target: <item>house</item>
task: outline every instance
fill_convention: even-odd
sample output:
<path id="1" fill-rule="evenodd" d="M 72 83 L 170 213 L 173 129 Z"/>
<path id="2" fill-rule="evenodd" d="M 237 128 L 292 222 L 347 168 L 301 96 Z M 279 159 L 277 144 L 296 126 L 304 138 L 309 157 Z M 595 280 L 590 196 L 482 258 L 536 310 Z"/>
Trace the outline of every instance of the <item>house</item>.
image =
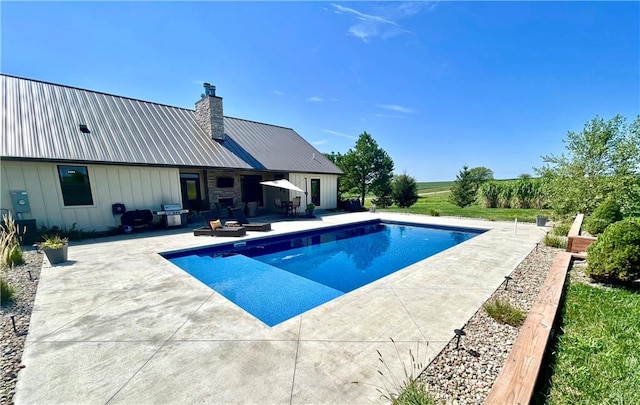
<path id="1" fill-rule="evenodd" d="M 342 171 L 292 129 L 248 120 L 223 116 L 223 99 L 216 95 L 214 86 L 205 83 L 205 92 L 195 104 L 195 110 L 181 108 L 110 94 L 1 74 L 2 99 L 0 168 L 1 172 L 1 208 L 11 210 L 21 220 L 35 220 L 38 227 L 70 227 L 76 224 L 76 229 L 102 231 L 121 225 L 113 204 L 124 204 L 127 211 L 138 209 L 161 210 L 163 204 L 177 203 L 190 210 L 212 209 L 216 204 L 234 205 L 240 202 L 257 202 L 262 211 L 275 211 L 274 198 L 290 199 L 298 195 L 322 209 L 337 208 L 337 180 Z M 295 192 L 261 185 L 260 181 L 286 179 L 309 193 Z"/>

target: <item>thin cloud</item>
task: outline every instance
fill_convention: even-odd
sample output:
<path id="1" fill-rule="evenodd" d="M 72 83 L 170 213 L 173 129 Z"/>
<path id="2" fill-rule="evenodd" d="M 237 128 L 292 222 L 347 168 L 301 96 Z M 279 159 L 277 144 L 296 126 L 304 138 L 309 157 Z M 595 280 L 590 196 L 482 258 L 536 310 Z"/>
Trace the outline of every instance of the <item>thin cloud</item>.
<path id="1" fill-rule="evenodd" d="M 392 104 L 378 104 L 377 106 L 381 108 L 397 112 L 406 113 L 412 113 L 415 112 L 411 109 L 403 106 Z"/>
<path id="2" fill-rule="evenodd" d="M 273 93 L 280 96 L 285 96 L 285 93 L 282 92 L 277 90 L 274 90 Z"/>
<path id="3" fill-rule="evenodd" d="M 388 39 L 402 34 L 411 32 L 396 22 L 397 19 L 401 19 L 418 13 L 428 7 L 429 12 L 435 8 L 431 2 L 402 2 L 378 7 L 376 14 L 371 14 L 362 12 L 353 8 L 343 6 L 336 4 L 332 4 L 335 14 L 344 14 L 353 16 L 357 21 L 349 27 L 348 33 L 368 43 L 371 38 L 377 38 Z"/>
<path id="4" fill-rule="evenodd" d="M 357 137 L 339 132 L 326 129 L 323 129 L 323 132 L 338 136 L 350 139 L 358 139 Z"/>
<path id="5" fill-rule="evenodd" d="M 314 102 L 323 102 L 326 101 L 322 98 L 317 96 L 312 96 L 307 99 L 307 101 Z"/>
<path id="6" fill-rule="evenodd" d="M 324 144 L 328 142 L 326 139 L 321 139 L 323 140 L 317 140 L 319 141 L 310 142 L 314 145 L 320 145 Z"/>
<path id="7" fill-rule="evenodd" d="M 395 22 L 381 16 L 363 13 L 352 8 L 341 6 L 336 4 L 332 4 L 337 13 L 351 14 L 359 21 L 349 27 L 348 32 L 352 35 L 366 42 L 367 42 L 374 37 L 389 38 L 408 31 L 402 28 Z"/>
<path id="8" fill-rule="evenodd" d="M 394 22 L 386 19 L 382 17 L 363 13 L 351 8 L 346 7 L 335 4 L 331 5 L 339 12 L 344 13 L 348 13 L 356 15 L 357 19 L 364 21 L 372 21 L 384 24 L 398 25 Z"/>
<path id="9" fill-rule="evenodd" d="M 398 115 L 384 114 L 372 114 L 376 117 L 385 118 L 405 119 L 408 118 L 405 116 Z"/>

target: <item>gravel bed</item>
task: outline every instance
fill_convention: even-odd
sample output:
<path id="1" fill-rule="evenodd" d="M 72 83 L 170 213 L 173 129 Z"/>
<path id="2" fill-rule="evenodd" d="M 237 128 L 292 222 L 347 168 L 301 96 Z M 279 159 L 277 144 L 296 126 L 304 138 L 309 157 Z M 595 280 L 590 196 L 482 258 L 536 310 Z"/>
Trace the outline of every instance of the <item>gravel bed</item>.
<path id="1" fill-rule="evenodd" d="M 518 328 L 499 323 L 489 317 L 481 307 L 465 325 L 460 325 L 466 334 L 460 339 L 458 349 L 455 336 L 443 350 L 429 365 L 420 376 L 438 401 L 451 404 L 482 404 L 489 392 L 507 357 L 518 334 Z M 499 298 L 507 301 L 528 313 L 533 304 L 546 277 L 549 269 L 559 249 L 540 245 L 525 258 L 510 275 L 511 280 L 503 282 L 490 299 Z"/>
<path id="2" fill-rule="evenodd" d="M 0 366 L 2 377 L 0 384 L 0 404 L 12 404 L 19 370 L 23 367 L 21 361 L 24 345 L 28 331 L 30 319 L 41 270 L 43 257 L 34 251 L 26 251 L 22 253 L 26 263 L 11 269 L 2 269 L 2 274 L 7 280 L 9 285 L 14 288 L 15 292 L 13 301 L 1 307 L 0 312 L 2 316 L 2 336 L 0 342 L 0 351 L 2 355 Z M 15 331 L 12 320 L 12 315 L 15 322 Z"/>

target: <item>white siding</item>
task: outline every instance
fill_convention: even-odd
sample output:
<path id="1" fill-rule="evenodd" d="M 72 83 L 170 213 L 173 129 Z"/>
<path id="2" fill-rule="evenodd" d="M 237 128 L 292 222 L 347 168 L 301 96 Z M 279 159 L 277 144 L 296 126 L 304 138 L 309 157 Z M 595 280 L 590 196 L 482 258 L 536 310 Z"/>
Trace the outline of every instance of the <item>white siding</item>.
<path id="1" fill-rule="evenodd" d="M 289 173 L 289 181 L 304 190 L 308 190 L 308 199 L 307 203 L 311 203 L 311 179 L 320 179 L 320 200 L 321 204 L 316 208 L 324 210 L 337 208 L 337 175 L 314 174 L 306 173 Z M 297 196 L 301 196 L 301 209 L 305 210 L 305 194 L 291 190 L 290 195 L 291 199 Z"/>
<path id="2" fill-rule="evenodd" d="M 126 166 L 94 165 L 87 165 L 80 163 L 66 163 L 70 165 L 87 166 L 94 204 L 90 206 L 72 207 L 64 207 L 56 163 L 1 161 L 0 194 L 1 207 L 13 211 L 10 191 L 27 191 L 30 204 L 31 212 L 23 214 L 24 219 L 36 219 L 38 228 L 43 225 L 49 228 L 55 226 L 70 228 L 75 223 L 77 229 L 88 231 L 103 231 L 120 225 L 119 218 L 112 215 L 111 206 L 115 203 L 124 203 L 127 210 L 141 209 L 160 210 L 162 203 L 181 202 L 179 172 L 178 168 L 162 168 Z"/>

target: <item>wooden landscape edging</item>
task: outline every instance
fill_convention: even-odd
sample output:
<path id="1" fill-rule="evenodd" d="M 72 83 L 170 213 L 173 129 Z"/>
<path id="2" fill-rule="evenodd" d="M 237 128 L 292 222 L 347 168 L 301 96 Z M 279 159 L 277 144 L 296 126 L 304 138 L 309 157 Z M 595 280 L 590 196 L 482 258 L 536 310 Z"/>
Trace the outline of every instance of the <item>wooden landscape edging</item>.
<path id="1" fill-rule="evenodd" d="M 575 219 L 569 231 L 566 251 L 579 254 L 585 252 L 588 246 L 598 239 L 594 237 L 585 236 L 581 236 L 581 228 L 584 218 L 584 214 L 578 214 Z"/>
<path id="2" fill-rule="evenodd" d="M 541 367 L 547 345 L 551 337 L 554 323 L 564 289 L 566 278 L 572 259 L 572 254 L 568 252 L 559 252 L 553 262 L 539 294 L 519 332 L 518 336 L 504 365 L 493 385 L 484 404 L 507 405 L 524 405 L 530 403 Z"/>

